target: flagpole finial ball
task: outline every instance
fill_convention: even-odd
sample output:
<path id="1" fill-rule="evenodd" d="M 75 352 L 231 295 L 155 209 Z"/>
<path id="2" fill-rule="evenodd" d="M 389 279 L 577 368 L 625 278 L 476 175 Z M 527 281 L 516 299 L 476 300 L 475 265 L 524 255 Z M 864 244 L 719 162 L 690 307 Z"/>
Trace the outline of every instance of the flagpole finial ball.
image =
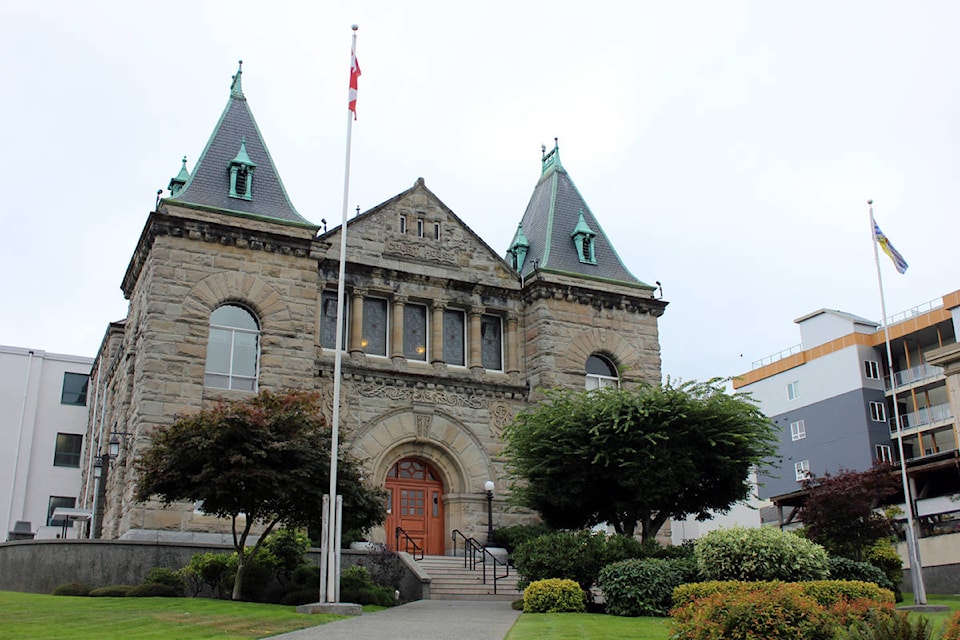
<path id="1" fill-rule="evenodd" d="M 872 205 L 873 204 L 873 200 L 872 199 L 868 199 L 867 201 L 868 205 Z"/>
<path id="2" fill-rule="evenodd" d="M 358 26 L 357 24 L 353 24 L 351 27 L 351 28 L 353 31 L 357 31 L 358 30 Z"/>

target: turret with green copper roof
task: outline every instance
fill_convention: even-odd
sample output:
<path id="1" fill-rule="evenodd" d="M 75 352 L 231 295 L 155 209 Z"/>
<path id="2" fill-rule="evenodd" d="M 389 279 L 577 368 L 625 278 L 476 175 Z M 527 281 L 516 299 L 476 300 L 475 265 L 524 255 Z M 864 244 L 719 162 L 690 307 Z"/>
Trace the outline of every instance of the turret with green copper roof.
<path id="1" fill-rule="evenodd" d="M 560 161 L 559 146 L 555 138 L 554 148 L 548 152 L 544 146 L 541 161 L 541 174 L 506 257 L 522 275 L 527 276 L 535 271 L 555 273 L 652 288 L 633 276 L 626 267 Z M 525 260 L 517 260 L 518 237 L 525 245 Z"/>
<path id="2" fill-rule="evenodd" d="M 288 196 L 242 90 L 242 60 L 237 72 L 232 78 L 228 102 L 191 174 L 186 171 L 185 163 L 179 175 L 170 182 L 171 195 L 166 202 L 215 210 L 230 214 L 271 219 L 304 226 L 315 227 L 297 212 Z"/>

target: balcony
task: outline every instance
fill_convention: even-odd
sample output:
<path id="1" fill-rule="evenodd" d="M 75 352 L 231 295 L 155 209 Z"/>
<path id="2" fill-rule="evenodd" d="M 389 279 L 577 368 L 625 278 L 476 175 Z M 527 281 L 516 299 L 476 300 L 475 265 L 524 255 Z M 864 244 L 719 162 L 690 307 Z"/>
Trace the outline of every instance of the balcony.
<path id="1" fill-rule="evenodd" d="M 905 370 L 894 372 L 893 379 L 898 390 L 908 386 L 935 379 L 943 376 L 943 368 L 938 366 L 923 363 Z M 890 376 L 885 376 L 885 388 L 889 393 L 892 389 Z"/>
<path id="2" fill-rule="evenodd" d="M 901 413 L 900 418 L 901 426 L 903 430 L 913 429 L 940 422 L 952 420 L 953 416 L 949 404 L 945 403 L 928 407 L 924 407 L 915 412 Z M 897 430 L 894 418 L 889 420 L 891 433 L 896 435 Z"/>

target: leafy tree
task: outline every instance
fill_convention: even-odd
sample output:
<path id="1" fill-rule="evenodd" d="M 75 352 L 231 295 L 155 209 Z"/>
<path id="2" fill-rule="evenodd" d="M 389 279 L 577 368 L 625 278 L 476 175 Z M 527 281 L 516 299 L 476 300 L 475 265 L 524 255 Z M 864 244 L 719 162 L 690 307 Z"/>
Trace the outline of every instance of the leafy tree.
<path id="1" fill-rule="evenodd" d="M 240 599 L 245 570 L 271 531 L 281 523 L 291 526 L 307 526 L 319 522 L 322 496 L 329 487 L 331 433 L 321 412 L 318 394 L 296 391 L 277 394 L 262 390 L 258 395 L 244 400 L 223 403 L 176 421 L 171 427 L 155 432 L 152 443 L 137 462 L 136 500 L 144 501 L 155 495 L 165 504 L 180 501 L 198 501 L 204 512 L 231 520 L 234 546 L 239 561 L 231 598 Z M 368 529 L 385 519 L 383 491 L 362 485 L 359 464 L 341 450 L 339 454 L 337 492 L 343 496 L 343 528 Z M 255 523 L 264 528 L 252 549 L 245 544 Z"/>
<path id="2" fill-rule="evenodd" d="M 828 553 L 859 561 L 866 560 L 865 552 L 878 541 L 893 536 L 894 532 L 891 519 L 877 509 L 895 497 L 903 497 L 900 481 L 892 467 L 886 464 L 879 464 L 863 472 L 842 470 L 835 475 L 827 474 L 819 478 L 810 478 L 802 482 L 802 487 L 809 493 L 799 515 L 807 529 L 807 536 L 827 549 Z"/>
<path id="3" fill-rule="evenodd" d="M 772 423 L 745 394 L 726 394 L 721 380 L 674 384 L 669 381 L 660 385 L 644 384 L 632 389 L 608 389 L 589 391 L 552 390 L 543 402 L 521 413 L 505 431 L 505 454 L 514 480 L 512 488 L 516 501 L 537 511 L 548 525 L 557 528 L 583 528 L 607 521 L 619 533 L 632 536 L 639 521 L 643 540 L 652 539 L 667 519 L 693 515 L 702 520 L 711 518 L 709 511 L 724 511 L 750 494 L 749 472 L 775 452 L 776 435 Z"/>

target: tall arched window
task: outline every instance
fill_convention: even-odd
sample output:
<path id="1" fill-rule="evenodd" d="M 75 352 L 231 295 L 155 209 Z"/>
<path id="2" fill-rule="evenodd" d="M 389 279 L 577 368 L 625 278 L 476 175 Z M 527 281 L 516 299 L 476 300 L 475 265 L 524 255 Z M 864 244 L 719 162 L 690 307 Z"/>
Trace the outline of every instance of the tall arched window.
<path id="1" fill-rule="evenodd" d="M 619 379 L 616 368 L 611 361 L 603 356 L 597 354 L 593 354 L 587 359 L 586 366 L 586 389 L 590 390 L 609 387 L 619 388 Z"/>
<path id="2" fill-rule="evenodd" d="M 210 330 L 207 351 L 205 386 L 217 388 L 250 391 L 256 391 L 258 370 L 260 326 L 255 316 L 245 308 L 237 305 L 228 304 L 217 307 L 210 316 Z"/>

